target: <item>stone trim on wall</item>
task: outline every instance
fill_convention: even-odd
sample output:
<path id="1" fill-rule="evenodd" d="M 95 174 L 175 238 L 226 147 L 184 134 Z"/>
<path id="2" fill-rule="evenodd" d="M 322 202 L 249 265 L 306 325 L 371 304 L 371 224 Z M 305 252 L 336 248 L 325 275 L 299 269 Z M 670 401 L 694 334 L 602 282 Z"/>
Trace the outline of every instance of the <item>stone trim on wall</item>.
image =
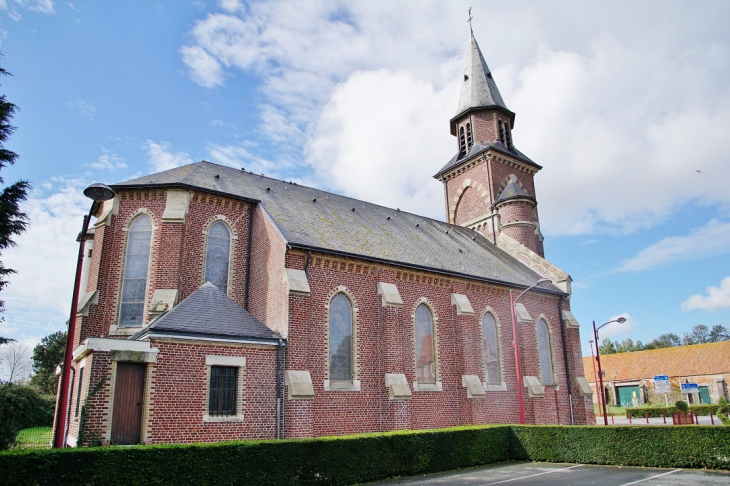
<path id="1" fill-rule="evenodd" d="M 206 388 L 204 408 L 201 420 L 205 423 L 220 423 L 243 422 L 244 418 L 244 411 L 246 403 L 245 390 L 246 358 L 234 356 L 206 355 L 205 360 Z M 236 416 L 213 416 L 209 415 L 211 376 L 211 370 L 213 366 L 238 367 L 236 398 Z"/>
<path id="2" fill-rule="evenodd" d="M 203 226 L 204 228 L 202 231 L 203 238 L 202 251 L 203 251 L 201 260 L 202 264 L 201 272 L 199 281 L 201 286 L 206 283 L 205 276 L 207 261 L 207 254 L 208 232 L 213 224 L 220 222 L 226 225 L 229 231 L 230 240 L 228 268 L 227 295 L 230 296 L 234 295 L 234 289 L 235 281 L 234 274 L 237 268 L 233 264 L 234 256 L 235 252 L 240 250 L 238 247 L 238 235 L 235 229 L 235 225 L 224 215 L 218 214 L 208 219 Z"/>
<path id="3" fill-rule="evenodd" d="M 442 391 L 443 387 L 441 379 L 440 364 L 440 357 L 438 331 L 438 316 L 435 305 L 426 297 L 420 297 L 415 303 L 412 308 L 411 315 L 411 327 L 413 334 L 413 367 L 414 377 L 417 377 L 417 362 L 415 322 L 415 316 L 416 310 L 421 304 L 425 304 L 431 313 L 433 330 L 434 360 L 434 372 L 436 379 L 436 383 L 425 383 L 419 384 L 417 380 L 413 380 L 413 391 Z"/>
<path id="4" fill-rule="evenodd" d="M 359 368 L 358 335 L 359 328 L 358 315 L 359 311 L 357 301 L 352 293 L 347 287 L 340 285 L 334 289 L 326 296 L 325 307 L 327 319 L 325 325 L 325 353 L 326 358 L 325 377 L 323 384 L 325 391 L 361 391 L 361 383 L 359 379 Z M 352 382 L 332 382 L 330 379 L 330 365 L 329 361 L 330 351 L 330 316 L 329 311 L 330 303 L 335 296 L 340 293 L 346 296 L 350 303 L 352 310 L 352 347 L 351 351 L 352 363 Z"/>
<path id="5" fill-rule="evenodd" d="M 484 369 L 485 382 L 483 382 L 484 391 L 506 391 L 507 387 L 504 375 L 504 357 L 501 339 L 501 324 L 497 312 L 490 306 L 488 306 L 480 313 L 478 325 L 482 353 L 481 353 Z M 484 356 L 484 339 L 482 323 L 483 318 L 488 313 L 491 315 L 495 322 L 497 335 L 498 359 L 500 382 L 499 384 L 494 383 L 490 384 L 486 382 L 487 378 L 486 363 Z"/>

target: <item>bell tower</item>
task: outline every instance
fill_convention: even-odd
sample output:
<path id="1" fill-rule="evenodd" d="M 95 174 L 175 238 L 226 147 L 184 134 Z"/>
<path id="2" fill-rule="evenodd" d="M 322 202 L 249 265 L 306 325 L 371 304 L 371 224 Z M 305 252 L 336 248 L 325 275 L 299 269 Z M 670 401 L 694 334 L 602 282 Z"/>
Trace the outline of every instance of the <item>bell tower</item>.
<path id="1" fill-rule="evenodd" d="M 456 154 L 434 177 L 444 184 L 447 222 L 475 229 L 497 245 L 500 233 L 506 235 L 544 258 L 543 239 L 540 230 L 534 184 L 534 175 L 542 168 L 519 151 L 514 145 L 512 133 L 516 115 L 507 108 L 472 32 L 467 54 L 456 115 L 450 121 L 450 132 L 456 139 Z"/>

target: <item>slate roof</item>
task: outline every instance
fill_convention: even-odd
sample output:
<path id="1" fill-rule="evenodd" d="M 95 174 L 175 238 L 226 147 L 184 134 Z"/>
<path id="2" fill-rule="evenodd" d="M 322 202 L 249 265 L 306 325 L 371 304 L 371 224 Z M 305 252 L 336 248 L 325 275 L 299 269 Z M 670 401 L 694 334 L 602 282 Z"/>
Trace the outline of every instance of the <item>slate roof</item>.
<path id="1" fill-rule="evenodd" d="M 473 157 L 491 149 L 499 153 L 505 154 L 517 159 L 539 170 L 543 167 L 534 162 L 514 147 L 507 147 L 500 141 L 492 141 L 490 142 L 475 142 L 467 153 L 462 155 L 458 153 L 453 157 L 449 161 L 434 177 L 438 179 L 441 175 L 455 168 Z"/>
<path id="2" fill-rule="evenodd" d="M 730 373 L 730 341 L 700 344 L 633 352 L 600 355 L 601 367 L 606 373 L 603 382 L 647 379 L 660 375 L 668 375 L 672 377 L 678 377 L 723 374 Z M 583 363 L 585 376 L 592 384 L 595 380 L 591 357 L 583 357 Z"/>
<path id="3" fill-rule="evenodd" d="M 230 339 L 249 339 L 271 341 L 276 341 L 280 337 L 272 331 L 222 291 L 209 282 L 207 282 L 176 306 L 153 321 L 146 328 L 132 336 L 130 340 L 141 340 L 150 334 L 159 333 L 171 336 L 216 338 L 221 340 Z"/>
<path id="4" fill-rule="evenodd" d="M 518 198 L 527 198 L 532 200 L 536 199 L 534 197 L 529 195 L 518 183 L 515 177 L 510 176 L 510 179 L 502 192 L 494 202 L 497 203 L 508 200 Z"/>
<path id="5" fill-rule="evenodd" d="M 497 106 L 507 110 L 506 104 L 503 100 L 474 36 L 472 35 L 470 41 L 470 47 L 468 51 L 456 117 L 470 108 L 487 107 Z"/>
<path id="6" fill-rule="evenodd" d="M 324 251 L 459 276 L 464 276 L 486 281 L 504 283 L 525 288 L 542 277 L 475 231 L 436 220 L 323 191 L 203 161 L 113 185 L 114 190 L 137 187 L 189 187 L 259 201 L 287 242 L 290 247 Z M 559 288 L 551 286 L 540 290 L 563 294 Z"/>

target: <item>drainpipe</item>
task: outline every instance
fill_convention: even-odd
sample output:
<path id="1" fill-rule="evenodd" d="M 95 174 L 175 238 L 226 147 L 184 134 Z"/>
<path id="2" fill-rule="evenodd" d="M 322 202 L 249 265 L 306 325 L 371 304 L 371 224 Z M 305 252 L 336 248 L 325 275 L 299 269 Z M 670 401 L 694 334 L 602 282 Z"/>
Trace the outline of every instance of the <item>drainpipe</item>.
<path id="1" fill-rule="evenodd" d="M 251 259 L 252 237 L 253 218 L 254 204 L 250 202 L 249 206 L 248 217 L 248 238 L 247 245 L 246 268 L 246 279 L 244 301 L 244 307 L 248 312 L 249 308 L 249 291 L 251 276 Z"/>
<path id="2" fill-rule="evenodd" d="M 278 341 L 277 352 L 277 368 L 276 391 L 276 438 L 281 440 L 281 405 L 282 393 L 281 380 L 282 358 L 282 353 L 284 345 L 284 341 L 280 338 Z"/>
<path id="3" fill-rule="evenodd" d="M 558 311 L 562 341 L 562 345 L 564 360 L 566 377 L 568 389 L 571 421 L 571 425 L 575 425 L 574 420 L 574 416 L 572 394 L 572 389 L 570 377 L 568 358 L 565 336 L 564 323 L 562 312 L 562 307 L 565 297 L 565 296 L 561 294 L 559 302 Z"/>
<path id="4" fill-rule="evenodd" d="M 307 251 L 307 256 L 306 258 L 304 272 L 305 270 L 305 275 L 309 276 L 308 275 L 308 269 L 311 261 L 312 255 L 312 251 L 310 250 Z"/>

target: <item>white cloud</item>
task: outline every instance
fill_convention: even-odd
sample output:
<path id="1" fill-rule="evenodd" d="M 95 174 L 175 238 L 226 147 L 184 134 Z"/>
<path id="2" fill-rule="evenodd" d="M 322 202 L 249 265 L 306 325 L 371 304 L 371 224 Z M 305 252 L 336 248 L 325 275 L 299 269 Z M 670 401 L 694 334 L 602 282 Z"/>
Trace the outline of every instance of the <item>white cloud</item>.
<path id="1" fill-rule="evenodd" d="M 701 310 L 712 311 L 723 308 L 730 308 L 730 277 L 726 277 L 721 281 L 720 286 L 707 286 L 706 295 L 698 294 L 692 295 L 680 305 L 683 311 L 689 311 L 699 309 Z"/>
<path id="2" fill-rule="evenodd" d="M 700 259 L 730 253 L 730 248 L 727 243 L 730 239 L 730 223 L 723 223 L 717 220 L 711 220 L 707 225 L 691 230 L 689 234 L 685 236 L 667 237 L 641 251 L 635 256 L 622 262 L 614 271 L 619 272 L 638 272 L 672 262 Z"/>
<path id="3" fill-rule="evenodd" d="M 85 118 L 89 121 L 93 121 L 96 113 L 96 109 L 95 106 L 84 101 L 85 100 L 76 100 L 67 102 L 67 106 L 72 109 L 78 112 L 81 116 Z"/>
<path id="4" fill-rule="evenodd" d="M 564 4 L 560 9 L 537 3 L 526 9 L 519 5 L 502 5 L 499 11 L 475 12 L 475 33 L 508 106 L 518 114 L 514 138 L 517 146 L 545 168 L 536 176 L 542 228 L 546 234 L 584 234 L 634 231 L 667 220 L 678 208 L 690 202 L 730 207 L 730 194 L 723 183 L 730 178 L 730 167 L 723 158 L 730 150 L 726 129 L 730 124 L 730 49 L 726 38 L 717 38 L 717 19 L 726 17 L 728 7 L 717 3 L 712 13 L 681 4 L 658 12 L 655 4 L 631 6 L 631 14 L 616 21 L 620 8 L 613 5 Z M 308 161 L 315 169 L 314 179 L 327 180 L 350 195 L 382 202 L 385 190 L 378 184 L 358 184 L 363 180 L 380 180 L 383 165 L 403 157 L 420 160 L 419 173 L 434 174 L 453 154 L 456 145 L 445 123 L 454 113 L 459 91 L 446 86 L 458 80 L 466 48 L 465 2 L 434 3 L 373 1 L 345 6 L 337 2 L 279 0 L 249 3 L 246 10 L 234 10 L 231 3 L 196 23 L 181 53 L 194 81 L 206 87 L 221 86 L 237 69 L 259 76 L 264 101 L 260 104 L 262 133 L 276 143 L 307 146 Z M 444 111 L 422 112 L 406 121 L 409 133 L 429 133 L 427 143 L 410 145 L 408 154 L 389 141 L 398 137 L 389 120 L 384 120 L 379 95 L 390 103 L 389 115 L 412 109 L 412 99 L 418 95 L 426 106 L 445 105 Z M 378 85 L 350 89 L 357 79 L 369 73 L 374 81 L 398 73 L 408 78 L 404 99 L 381 94 Z M 400 189 L 413 184 L 414 172 L 391 167 L 388 183 Z M 442 217 L 441 198 L 427 204 L 427 215 Z M 325 164 L 317 154 L 320 147 L 337 159 Z M 325 171 L 342 166 L 353 170 L 335 176 Z M 382 158 L 364 165 L 361 152 Z M 376 145 L 383 144 L 395 152 L 386 155 Z M 423 85 L 431 86 L 431 94 L 420 92 Z M 367 99 L 379 109 L 372 109 L 360 100 Z M 433 123 L 441 123 L 440 131 L 431 131 Z M 345 115 L 344 106 L 359 108 Z M 520 26 L 520 36 L 514 36 L 514 26 Z M 352 136 L 361 126 L 363 137 Z M 340 120 L 347 126 L 335 127 L 335 121 Z M 509 43 L 493 41 L 509 38 Z"/>
<path id="5" fill-rule="evenodd" d="M 116 155 L 110 152 L 103 154 L 99 156 L 95 162 L 88 164 L 88 166 L 95 169 L 106 170 L 114 172 L 125 169 L 128 167 L 124 158 Z"/>
<path id="6" fill-rule="evenodd" d="M 22 10 L 27 10 L 35 12 L 48 14 L 55 13 L 53 7 L 53 0 L 0 0 L 0 10 L 4 10 L 8 12 L 8 16 L 15 21 L 19 21 L 23 18 L 19 11 Z"/>
<path id="7" fill-rule="evenodd" d="M 308 161 L 329 186 L 346 194 L 391 207 L 396 207 L 416 213 L 443 216 L 443 190 L 440 183 L 431 178 L 433 170 L 428 170 L 424 165 L 423 148 L 430 147 L 429 156 L 433 159 L 447 161 L 451 154 L 450 147 L 435 146 L 431 142 L 442 134 L 452 104 L 453 92 L 458 89 L 455 82 L 437 91 L 430 83 L 416 80 L 408 72 L 375 71 L 357 72 L 336 88 L 329 102 L 324 108 L 306 150 Z M 369 112 L 371 116 L 359 117 L 363 112 Z"/>
<path id="8" fill-rule="evenodd" d="M 147 151 L 148 163 L 152 172 L 157 172 L 166 170 L 192 163 L 193 161 L 186 152 L 171 152 L 169 143 L 164 141 L 158 143 L 148 140 L 143 144 L 143 148 Z"/>
<path id="9" fill-rule="evenodd" d="M 6 303 L 5 321 L 0 323 L 0 335 L 26 341 L 31 347 L 43 337 L 57 330 L 64 329 L 70 307 L 78 246 L 76 238 L 81 229 L 84 214 L 88 212 L 90 201 L 83 196 L 82 191 L 86 184 L 82 180 L 53 180 L 58 189 L 49 194 L 35 190 L 21 207 L 29 216 L 31 224 L 29 230 L 16 238 L 17 246 L 4 250 L 2 257 L 4 265 L 18 272 L 8 277 L 10 283 L 0 296 Z"/>
<path id="10" fill-rule="evenodd" d="M 67 3 L 67 4 L 69 8 L 77 12 L 80 12 L 81 10 L 75 6 L 70 2 Z"/>

